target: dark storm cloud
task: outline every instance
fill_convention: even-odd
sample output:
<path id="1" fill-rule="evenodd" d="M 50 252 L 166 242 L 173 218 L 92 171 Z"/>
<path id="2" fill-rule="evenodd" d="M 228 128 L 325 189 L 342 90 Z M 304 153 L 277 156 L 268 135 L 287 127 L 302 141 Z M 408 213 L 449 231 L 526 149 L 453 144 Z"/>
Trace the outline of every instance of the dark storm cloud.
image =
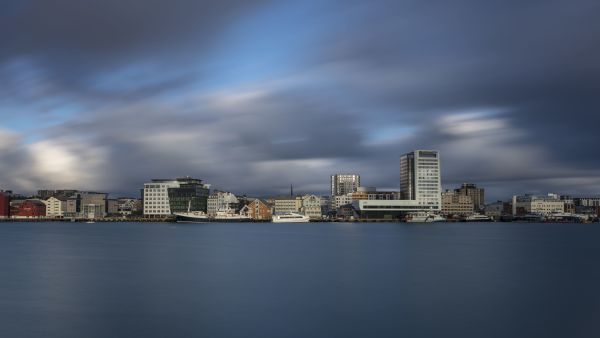
<path id="1" fill-rule="evenodd" d="M 375 105 L 395 108 L 397 120 L 420 126 L 421 132 L 407 145 L 419 147 L 447 148 L 448 144 L 461 145 L 459 141 L 483 142 L 490 135 L 449 134 L 444 132 L 445 126 L 434 123 L 446 115 L 467 112 L 497 110 L 504 124 L 504 138 L 496 137 L 488 148 L 480 147 L 479 151 L 507 151 L 531 148 L 531 154 L 544 154 L 544 162 L 530 162 L 531 169 L 506 164 L 499 166 L 505 170 L 487 172 L 480 167 L 481 156 L 477 154 L 459 154 L 462 160 L 469 156 L 467 167 L 454 162 L 447 156 L 447 181 L 461 181 L 460 175 L 491 181 L 496 177 L 517 181 L 532 176 L 559 178 L 563 175 L 581 175 L 578 169 L 596 170 L 587 174 L 596 178 L 600 164 L 600 147 L 594 146 L 598 141 L 597 128 L 600 121 L 600 46 L 597 42 L 600 35 L 600 4 L 596 1 L 546 1 L 520 2 L 436 1 L 430 2 L 394 1 L 373 3 L 359 7 L 366 15 L 355 15 L 343 35 L 334 35 L 326 55 L 333 62 L 347 62 L 355 65 L 359 73 L 351 76 Z M 544 166 L 561 167 L 560 173 L 550 174 Z M 480 174 L 472 174 L 477 167 Z"/>
<path id="2" fill-rule="evenodd" d="M 505 197 L 512 193 L 553 191 L 592 194 L 600 193 L 600 154 L 597 131 L 600 120 L 600 43 L 600 4 L 596 1 L 368 1 L 333 1 L 304 13 L 303 27 L 313 35 L 301 54 L 286 55 L 297 65 L 279 78 L 245 80 L 246 84 L 222 89 L 193 87 L 203 81 L 203 67 L 217 41 L 224 44 L 273 38 L 270 34 L 258 37 L 241 32 L 237 39 L 222 41 L 238 19 L 275 6 L 273 2 L 257 1 L 57 1 L 8 2 L 0 22 L 0 90 L 0 101 L 27 106 L 39 99 L 54 107 L 76 102 L 84 107 L 63 123 L 40 131 L 39 140 L 30 143 L 4 130 L 4 138 L 12 140 L 11 152 L 2 147 L 3 157 L 12 156 L 4 171 L 28 167 L 21 183 L 2 175 L 3 182 L 30 189 L 62 169 L 82 173 L 75 177 L 92 187 L 131 192 L 148 178 L 190 174 L 203 177 L 224 189 L 258 193 L 285 191 L 291 182 L 307 191 L 326 191 L 328 174 L 340 171 L 360 171 L 365 185 L 398 188 L 398 155 L 414 149 L 433 148 L 442 150 L 444 181 L 451 186 L 469 180 L 492 187 L 491 196 Z M 263 33 L 284 30 L 287 22 L 283 19 L 267 23 Z M 234 66 L 246 62 L 242 53 L 232 61 Z M 68 179 L 51 182 L 54 186 L 69 184 Z M 289 34 L 290 42 L 300 44 L 300 38 Z"/>
<path id="3" fill-rule="evenodd" d="M 211 1 L 181 0 L 118 0 L 94 1 L 60 0 L 54 1 L 32 0 L 26 1 L 11 0 L 2 2 L 3 14 L 0 21 L 0 63 L 13 62 L 22 57 L 42 72 L 46 80 L 62 87 L 68 92 L 86 92 L 94 89 L 94 76 L 118 71 L 120 67 L 151 64 L 154 68 L 146 71 L 152 71 L 154 80 L 180 68 L 182 62 L 188 62 L 209 48 L 211 44 L 242 13 L 257 7 L 266 1 L 258 0 L 243 1 L 235 0 Z M 148 91 L 161 89 L 161 84 L 148 85 Z M 174 81 L 167 81 L 167 85 L 179 84 L 181 77 Z M 138 87 L 145 87 L 144 79 L 138 83 Z M 96 90 L 94 94 L 102 94 L 103 90 Z"/>

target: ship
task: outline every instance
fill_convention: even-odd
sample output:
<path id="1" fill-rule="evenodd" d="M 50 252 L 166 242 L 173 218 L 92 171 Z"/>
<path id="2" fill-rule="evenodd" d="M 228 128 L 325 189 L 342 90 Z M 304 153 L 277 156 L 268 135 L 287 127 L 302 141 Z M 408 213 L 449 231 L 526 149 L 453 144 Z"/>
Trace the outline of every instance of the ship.
<path id="1" fill-rule="evenodd" d="M 442 216 L 437 214 L 427 213 L 417 213 L 413 214 L 407 215 L 406 222 L 411 223 L 425 223 L 442 222 L 446 222 L 446 218 Z"/>
<path id="2" fill-rule="evenodd" d="M 208 216 L 205 212 L 201 211 L 191 211 L 191 199 L 188 203 L 188 207 L 187 212 L 173 213 L 176 218 L 176 223 L 204 223 L 209 222 Z"/>
<path id="3" fill-rule="evenodd" d="M 272 220 L 273 223 L 305 223 L 310 222 L 310 220 L 309 216 L 304 215 L 296 213 L 287 213 L 285 214 L 281 214 L 273 215 Z"/>
<path id="4" fill-rule="evenodd" d="M 468 222 L 492 222 L 493 220 L 492 218 L 486 215 L 478 214 L 474 214 L 465 218 L 465 221 Z"/>
<path id="5" fill-rule="evenodd" d="M 253 219 L 249 216 L 236 213 L 231 209 L 226 209 L 224 210 L 219 210 L 214 217 L 210 218 L 209 217 L 210 221 L 217 222 L 249 222 Z"/>
<path id="6" fill-rule="evenodd" d="M 179 223 L 206 223 L 210 221 L 210 220 L 207 214 L 202 211 L 190 211 L 186 212 L 178 213 L 173 213 L 176 218 L 176 222 Z"/>

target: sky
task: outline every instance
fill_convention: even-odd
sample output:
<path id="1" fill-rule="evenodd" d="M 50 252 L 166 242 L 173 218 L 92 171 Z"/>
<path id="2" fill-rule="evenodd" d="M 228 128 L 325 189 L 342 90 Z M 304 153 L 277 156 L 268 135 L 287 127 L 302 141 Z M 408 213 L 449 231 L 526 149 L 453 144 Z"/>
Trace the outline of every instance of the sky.
<path id="1" fill-rule="evenodd" d="M 119 195 L 136 196 L 143 184 L 153 178 L 197 177 L 218 189 L 259 196 L 287 193 L 293 183 L 295 192 L 327 194 L 330 174 L 342 172 L 360 173 L 362 185 L 399 190 L 399 156 L 416 149 L 435 149 L 441 151 L 443 187 L 452 188 L 469 181 L 485 188 L 488 202 L 517 194 L 554 192 L 579 196 L 600 195 L 600 1 L 473 1 L 384 1 L 148 0 L 5 0 L 0 3 L 0 188 L 26 193 L 42 189 L 73 189 L 104 191 Z"/>

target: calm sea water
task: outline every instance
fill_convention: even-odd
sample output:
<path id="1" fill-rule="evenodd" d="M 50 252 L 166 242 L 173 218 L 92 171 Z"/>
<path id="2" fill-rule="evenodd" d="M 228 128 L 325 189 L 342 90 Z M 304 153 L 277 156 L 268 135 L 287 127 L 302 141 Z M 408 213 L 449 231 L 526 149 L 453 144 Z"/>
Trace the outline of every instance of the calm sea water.
<path id="1" fill-rule="evenodd" d="M 0 223 L 0 337 L 303 337 L 600 337 L 600 224 L 437 224 L 433 225 L 321 223 L 303 224 L 217 224 L 195 225 L 118 223 Z"/>

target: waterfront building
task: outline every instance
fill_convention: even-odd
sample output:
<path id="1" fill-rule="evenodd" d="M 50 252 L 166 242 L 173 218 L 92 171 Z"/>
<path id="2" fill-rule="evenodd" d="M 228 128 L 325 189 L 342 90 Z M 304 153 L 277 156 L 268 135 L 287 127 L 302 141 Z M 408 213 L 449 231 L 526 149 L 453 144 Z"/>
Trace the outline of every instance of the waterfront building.
<path id="1" fill-rule="evenodd" d="M 107 214 L 106 202 L 108 197 L 108 193 L 94 192 L 77 192 L 66 199 L 66 209 L 63 213 L 63 217 L 70 218 L 104 218 Z"/>
<path id="2" fill-rule="evenodd" d="M 6 218 L 10 217 L 10 194 L 6 192 L 0 191 L 0 219 Z"/>
<path id="3" fill-rule="evenodd" d="M 365 200 L 394 200 L 399 199 L 399 193 L 396 191 L 377 191 L 377 188 L 373 187 L 359 187 L 356 192 L 351 194 L 352 201 Z"/>
<path id="4" fill-rule="evenodd" d="M 356 174 L 335 174 L 330 177 L 330 185 L 331 196 L 345 195 L 356 191 L 360 185 L 360 175 Z"/>
<path id="5" fill-rule="evenodd" d="M 369 194 L 371 194 L 377 191 L 378 190 L 374 187 L 365 187 L 359 186 L 356 191 L 351 193 L 351 195 L 352 201 L 363 200 L 369 199 Z"/>
<path id="6" fill-rule="evenodd" d="M 63 196 L 57 195 L 56 196 L 52 195 L 52 196 L 43 201 L 46 206 L 46 217 L 51 218 L 63 218 L 65 211 L 66 213 L 67 202 L 67 198 Z"/>
<path id="7" fill-rule="evenodd" d="M 14 207 L 11 217 L 19 219 L 26 218 L 42 218 L 46 217 L 46 206 L 41 200 L 33 199 L 29 199 L 23 201 Z"/>
<path id="8" fill-rule="evenodd" d="M 352 204 L 347 204 L 339 207 L 336 211 L 336 218 L 339 220 L 352 220 L 356 218 L 357 217 L 357 213 L 355 209 Z"/>
<path id="9" fill-rule="evenodd" d="M 104 203 L 89 203 L 87 204 L 81 204 L 81 207 L 79 217 L 89 219 L 102 218 L 106 216 L 106 212 Z"/>
<path id="10" fill-rule="evenodd" d="M 332 197 L 330 196 L 320 196 L 321 210 L 322 215 L 328 215 L 332 210 Z"/>
<path id="11" fill-rule="evenodd" d="M 470 196 L 461 194 L 457 191 L 446 190 L 446 191 L 442 193 L 442 214 L 448 216 L 452 215 L 465 216 L 472 215 L 474 212 L 474 204 Z"/>
<path id="12" fill-rule="evenodd" d="M 504 216 L 512 215 L 512 204 L 508 202 L 499 201 L 486 205 L 484 209 L 484 214 L 495 219 L 499 219 Z"/>
<path id="13" fill-rule="evenodd" d="M 279 197 L 274 197 L 269 199 L 269 201 L 274 207 L 274 214 L 279 214 L 300 213 L 302 206 L 302 197 L 298 196 L 281 196 Z"/>
<path id="14" fill-rule="evenodd" d="M 574 199 L 570 196 L 566 195 L 560 195 L 558 198 L 563 201 L 564 201 L 564 209 L 565 213 L 576 213 L 576 207 Z"/>
<path id="15" fill-rule="evenodd" d="M 254 199 L 248 204 L 243 207 L 240 213 L 249 216 L 251 219 L 261 221 L 271 220 L 272 216 L 273 206 L 265 200 L 257 198 Z"/>
<path id="16" fill-rule="evenodd" d="M 557 195 L 549 194 L 546 196 L 526 195 L 522 196 L 513 196 L 512 206 L 513 208 L 512 212 L 513 216 L 519 216 L 527 214 L 547 215 L 553 213 L 562 213 L 565 211 L 564 206 L 565 205 L 564 201 L 559 199 Z"/>
<path id="17" fill-rule="evenodd" d="M 368 196 L 373 195 L 372 199 L 360 199 L 352 202 L 353 208 L 362 219 L 402 219 L 407 213 L 424 212 L 440 212 L 442 207 L 441 196 L 441 180 L 440 155 L 438 151 L 430 150 L 416 150 L 412 152 L 402 155 L 400 159 L 400 195 L 396 192 L 388 192 L 381 194 L 374 192 L 367 192 Z"/>
<path id="18" fill-rule="evenodd" d="M 337 211 L 341 206 L 347 205 L 352 203 L 353 201 L 352 193 L 347 193 L 349 194 L 333 196 L 332 205 L 333 210 Z"/>
<path id="19" fill-rule="evenodd" d="M 144 184 L 143 195 L 143 215 L 149 217 L 162 217 L 169 216 L 173 213 L 178 212 L 197 211 L 207 211 L 207 204 L 210 186 L 202 182 L 202 180 L 188 177 L 183 178 L 169 179 L 154 179 L 149 182 Z"/>
<path id="20" fill-rule="evenodd" d="M 401 199 L 416 201 L 416 205 L 424 206 L 428 207 L 432 210 L 441 210 L 441 182 L 440 155 L 438 151 L 430 150 L 416 150 L 402 156 L 400 160 L 400 175 Z"/>
<path id="21" fill-rule="evenodd" d="M 132 198 L 119 198 L 118 200 L 117 213 L 124 216 L 128 216 L 130 215 L 139 213 L 142 209 L 142 202 L 140 199 Z"/>
<path id="22" fill-rule="evenodd" d="M 573 198 L 573 201 L 576 206 L 589 207 L 600 207 L 600 197 L 575 197 L 577 198 Z"/>
<path id="23" fill-rule="evenodd" d="M 107 199 L 106 202 L 106 211 L 107 215 L 114 216 L 119 214 L 119 201 L 116 199 Z"/>
<path id="24" fill-rule="evenodd" d="M 321 199 L 314 195 L 303 195 L 302 200 L 301 213 L 308 216 L 312 219 L 318 219 L 322 218 Z"/>
<path id="25" fill-rule="evenodd" d="M 474 210 L 477 211 L 483 210 L 485 206 L 485 193 L 484 188 L 478 188 L 475 184 L 467 183 L 463 183 L 461 187 L 455 190 L 456 193 L 463 196 L 469 196 L 471 199 L 474 206 Z"/>
<path id="26" fill-rule="evenodd" d="M 415 200 L 359 200 L 353 202 L 352 205 L 357 212 L 359 213 L 361 218 L 366 219 L 400 219 L 408 213 L 423 212 L 440 211 L 432 205 L 423 205 Z"/>
<path id="27" fill-rule="evenodd" d="M 230 192 L 219 191 L 215 191 L 208 197 L 207 206 L 207 214 L 212 217 L 216 216 L 218 211 L 234 210 L 235 211 L 239 209 L 240 200 L 234 194 Z"/>

